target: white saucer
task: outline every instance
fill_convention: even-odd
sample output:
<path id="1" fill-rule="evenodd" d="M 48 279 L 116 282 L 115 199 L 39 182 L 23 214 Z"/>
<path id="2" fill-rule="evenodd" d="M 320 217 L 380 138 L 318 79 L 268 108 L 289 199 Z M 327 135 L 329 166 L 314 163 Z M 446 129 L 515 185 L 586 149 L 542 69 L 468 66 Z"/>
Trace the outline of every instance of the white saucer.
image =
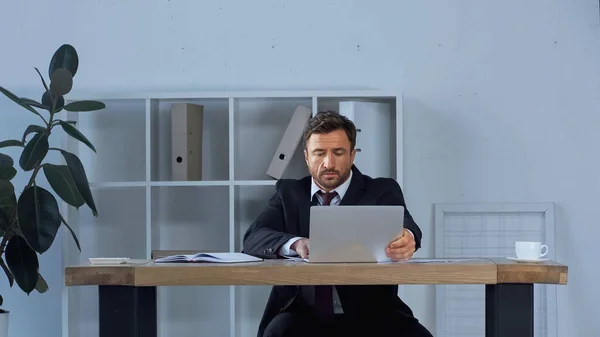
<path id="1" fill-rule="evenodd" d="M 542 262 L 550 260 L 546 258 L 532 259 L 520 259 L 516 257 L 508 257 L 507 259 L 517 262 L 522 263 L 537 263 Z"/>
<path id="2" fill-rule="evenodd" d="M 113 258 L 89 258 L 90 263 L 98 265 L 99 264 L 104 265 L 125 264 L 130 259 L 126 257 L 115 257 Z"/>

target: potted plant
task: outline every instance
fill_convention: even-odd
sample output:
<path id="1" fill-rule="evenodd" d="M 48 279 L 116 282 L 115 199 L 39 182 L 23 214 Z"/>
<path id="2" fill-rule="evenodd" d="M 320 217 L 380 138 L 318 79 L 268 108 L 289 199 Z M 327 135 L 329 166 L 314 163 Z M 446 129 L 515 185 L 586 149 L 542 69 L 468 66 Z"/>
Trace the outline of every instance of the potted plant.
<path id="1" fill-rule="evenodd" d="M 59 198 L 76 208 L 86 205 L 90 208 L 94 216 L 98 215 L 85 170 L 79 158 L 74 154 L 65 150 L 49 146 L 49 138 L 55 130 L 62 130 L 68 135 L 88 146 L 92 151 L 96 152 L 94 146 L 76 127 L 76 122 L 59 119 L 57 113 L 61 111 L 93 111 L 105 108 L 104 103 L 96 101 L 81 101 L 65 103 L 65 95 L 71 91 L 79 63 L 77 52 L 73 46 L 66 44 L 58 48 L 51 59 L 48 72 L 49 86 L 39 70 L 35 67 L 44 89 L 40 101 L 18 96 L 0 86 L 0 92 L 22 108 L 40 117 L 40 124 L 26 126 L 21 139 L 0 140 L 0 151 L 8 147 L 23 148 L 18 159 L 0 152 L 0 266 L 5 274 L 11 287 L 16 283 L 20 289 L 29 295 L 34 290 L 42 293 L 48 290 L 48 286 L 39 271 L 38 255 L 47 251 L 53 243 L 59 227 L 63 224 L 70 232 L 79 250 L 81 249 L 78 239 L 61 214 L 58 201 L 49 190 L 37 184 L 37 175 L 44 174 L 51 188 Z M 8 332 L 8 311 L 3 309 L 3 301 L 0 293 L 0 337 L 6 336 Z M 17 173 L 17 166 L 30 177 L 18 196 L 13 181 Z M 59 151 L 65 163 L 51 163 L 46 161 L 46 156 L 49 151 Z"/>

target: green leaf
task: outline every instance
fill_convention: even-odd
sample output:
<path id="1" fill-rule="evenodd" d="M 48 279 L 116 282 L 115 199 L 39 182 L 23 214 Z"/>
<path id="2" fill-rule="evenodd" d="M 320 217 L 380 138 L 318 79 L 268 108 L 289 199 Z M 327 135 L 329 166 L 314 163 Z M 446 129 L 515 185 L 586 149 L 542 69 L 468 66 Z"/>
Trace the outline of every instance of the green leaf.
<path id="1" fill-rule="evenodd" d="M 47 164 L 49 163 L 43 165 L 43 171 L 50 185 L 60 198 L 69 204 L 77 208 L 83 205 L 85 202 L 82 198 L 80 193 L 70 173 L 68 166 L 64 165 Z"/>
<path id="2" fill-rule="evenodd" d="M 50 90 L 53 95 L 61 96 L 67 94 L 71 91 L 73 84 L 73 78 L 71 74 L 67 69 L 63 68 L 59 68 L 54 71 L 50 77 L 51 82 L 50 85 Z"/>
<path id="3" fill-rule="evenodd" d="M 52 123 L 53 126 L 56 125 L 60 124 L 62 122 L 73 125 L 75 125 L 78 123 L 75 121 L 66 120 L 66 121 L 58 119 L 55 119 Z"/>
<path id="4" fill-rule="evenodd" d="M 9 221 L 9 217 L 1 207 L 0 209 L 0 231 L 2 234 L 3 237 L 6 232 L 7 232 L 10 226 Z"/>
<path id="5" fill-rule="evenodd" d="M 97 152 L 95 148 L 89 140 L 76 128 L 72 125 L 61 121 L 59 123 L 65 132 L 72 137 L 88 146 L 89 148 L 95 152 Z"/>
<path id="6" fill-rule="evenodd" d="M 13 158 L 5 154 L 0 153 L 0 180 L 10 180 L 16 176 L 17 172 L 15 168 L 14 167 L 14 163 Z"/>
<path id="7" fill-rule="evenodd" d="M 0 142 L 0 148 L 7 147 L 16 147 L 14 146 L 22 147 L 24 146 L 24 142 L 18 141 L 20 140 L 6 140 Z"/>
<path id="8" fill-rule="evenodd" d="M 47 107 L 43 105 L 43 104 L 36 101 L 28 98 L 22 97 L 21 99 L 20 97 L 21 103 L 28 105 L 32 107 L 36 107 L 42 109 L 47 109 Z"/>
<path id="9" fill-rule="evenodd" d="M 39 76 L 44 87 L 47 93 L 49 90 L 49 89 L 41 73 L 37 67 L 33 68 L 35 69 Z"/>
<path id="10" fill-rule="evenodd" d="M 5 180 L 9 181 L 13 179 L 16 175 L 17 174 L 17 170 L 13 167 L 0 167 L 0 180 Z"/>
<path id="11" fill-rule="evenodd" d="M 28 142 L 23 151 L 21 155 L 19 163 L 21 168 L 25 171 L 33 170 L 36 166 L 40 164 L 45 157 L 49 149 L 48 137 L 48 133 L 38 133 Z"/>
<path id="12" fill-rule="evenodd" d="M 0 153 L 0 167 L 14 167 L 14 163 L 13 158 L 5 154 Z"/>
<path id="13" fill-rule="evenodd" d="M 15 208 L 17 203 L 16 201 L 16 197 L 13 184 L 9 181 L 5 180 L 0 180 L 0 209 L 2 209 L 9 218 L 14 214 Z"/>
<path id="14" fill-rule="evenodd" d="M 42 98 L 42 104 L 46 106 L 47 106 L 47 110 L 51 112 L 52 110 L 53 99 L 49 91 L 47 91 L 43 93 Z M 65 102 L 64 96 L 60 95 L 58 96 L 54 96 L 56 97 L 56 101 L 55 112 L 57 112 L 61 111 L 64 106 Z"/>
<path id="15" fill-rule="evenodd" d="M 0 92 L 2 93 L 10 99 L 21 106 L 37 115 L 39 115 L 39 113 L 33 108 L 21 102 L 21 99 L 17 96 L 8 90 L 2 87 L 0 87 Z"/>
<path id="16" fill-rule="evenodd" d="M 6 96 L 13 101 L 18 104 L 21 104 L 20 99 L 20 98 L 11 92 L 9 90 L 2 87 L 0 87 L 0 92 L 1 92 Z"/>
<path id="17" fill-rule="evenodd" d="M 85 170 L 81 162 L 77 156 L 67 151 L 61 150 L 61 152 L 66 162 L 72 177 L 83 199 L 90 208 L 94 216 L 98 215 L 97 211 L 89 185 L 89 184 Z"/>
<path id="18" fill-rule="evenodd" d="M 103 102 L 88 100 L 84 100 L 80 101 L 74 102 L 68 104 L 64 106 L 65 111 L 80 112 L 84 112 L 100 110 L 105 108 L 106 107 L 104 103 Z"/>
<path id="19" fill-rule="evenodd" d="M 0 199 L 1 201 L 3 197 L 4 198 L 14 194 L 14 188 L 13 184 L 9 181 L 5 180 L 0 180 Z"/>
<path id="20" fill-rule="evenodd" d="M 47 283 L 40 273 L 38 273 L 38 279 L 35 288 L 39 293 L 45 293 L 49 288 Z"/>
<path id="21" fill-rule="evenodd" d="M 34 290 L 38 281 L 39 269 L 39 263 L 37 255 L 31 248 L 24 239 L 19 236 L 13 236 L 7 244 L 5 254 L 8 267 L 14 276 L 16 282 L 23 291 L 29 294 Z"/>
<path id="22" fill-rule="evenodd" d="M 54 241 L 56 234 L 61 223 L 59 212 L 58 204 L 54 196 L 44 188 L 35 185 L 25 189 L 19 198 L 17 204 L 17 215 L 20 228 L 25 238 L 31 247 L 37 252 L 41 254 L 48 250 Z"/>
<path id="23" fill-rule="evenodd" d="M 79 251 L 81 252 L 81 249 L 79 241 L 76 235 L 73 230 L 67 223 L 63 217 L 64 216 L 60 215 L 61 220 L 70 232 L 72 236 Z"/>
<path id="24" fill-rule="evenodd" d="M 36 125 L 29 125 L 24 132 L 22 138 L 22 143 L 25 143 L 26 139 L 27 136 L 32 133 L 44 133 L 48 130 L 45 127 Z"/>
<path id="25" fill-rule="evenodd" d="M 49 67 L 49 73 L 50 78 L 56 69 L 65 68 L 69 71 L 73 78 L 76 74 L 79 63 L 78 55 L 75 49 L 72 45 L 64 44 L 56 50 L 52 58 Z"/>

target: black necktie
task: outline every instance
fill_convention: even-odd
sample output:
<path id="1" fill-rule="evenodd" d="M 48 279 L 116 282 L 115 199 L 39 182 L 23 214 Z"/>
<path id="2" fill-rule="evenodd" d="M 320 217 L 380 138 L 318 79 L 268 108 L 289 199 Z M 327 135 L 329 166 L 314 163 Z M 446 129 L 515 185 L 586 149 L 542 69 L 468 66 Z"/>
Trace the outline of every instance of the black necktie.
<path id="1" fill-rule="evenodd" d="M 317 317 L 322 320 L 326 322 L 332 322 L 334 314 L 333 301 L 333 287 L 331 286 L 320 285 L 315 287 L 315 308 Z M 323 197 L 322 206 L 329 206 L 331 201 L 337 194 L 337 192 L 324 193 L 320 191 L 318 193 Z"/>
<path id="2" fill-rule="evenodd" d="M 322 202 L 322 206 L 329 206 L 331 202 L 332 199 L 336 196 L 337 196 L 337 192 L 333 191 L 334 192 L 323 192 L 319 190 L 317 193 L 322 196 L 323 201 Z"/>

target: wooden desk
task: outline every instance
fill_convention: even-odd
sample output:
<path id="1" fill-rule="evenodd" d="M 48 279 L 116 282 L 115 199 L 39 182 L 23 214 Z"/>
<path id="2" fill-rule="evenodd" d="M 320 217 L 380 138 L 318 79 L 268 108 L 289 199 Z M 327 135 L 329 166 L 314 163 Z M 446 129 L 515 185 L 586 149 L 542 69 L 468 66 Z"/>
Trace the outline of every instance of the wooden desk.
<path id="1" fill-rule="evenodd" d="M 169 263 L 154 263 L 150 260 L 134 260 L 130 264 L 116 265 L 87 265 L 67 267 L 65 271 L 66 286 L 98 285 L 99 289 L 99 305 L 100 337 L 152 337 L 157 335 L 156 286 L 263 285 L 329 285 L 396 284 L 400 285 L 419 284 L 486 284 L 486 337 L 533 337 L 534 315 L 533 283 L 566 284 L 568 267 L 554 262 L 545 262 L 537 264 L 526 264 L 500 259 L 477 259 L 422 263 L 418 258 L 408 263 L 311 264 L 286 260 L 268 260 L 256 263 L 226 264 L 202 263 L 195 264 Z"/>

